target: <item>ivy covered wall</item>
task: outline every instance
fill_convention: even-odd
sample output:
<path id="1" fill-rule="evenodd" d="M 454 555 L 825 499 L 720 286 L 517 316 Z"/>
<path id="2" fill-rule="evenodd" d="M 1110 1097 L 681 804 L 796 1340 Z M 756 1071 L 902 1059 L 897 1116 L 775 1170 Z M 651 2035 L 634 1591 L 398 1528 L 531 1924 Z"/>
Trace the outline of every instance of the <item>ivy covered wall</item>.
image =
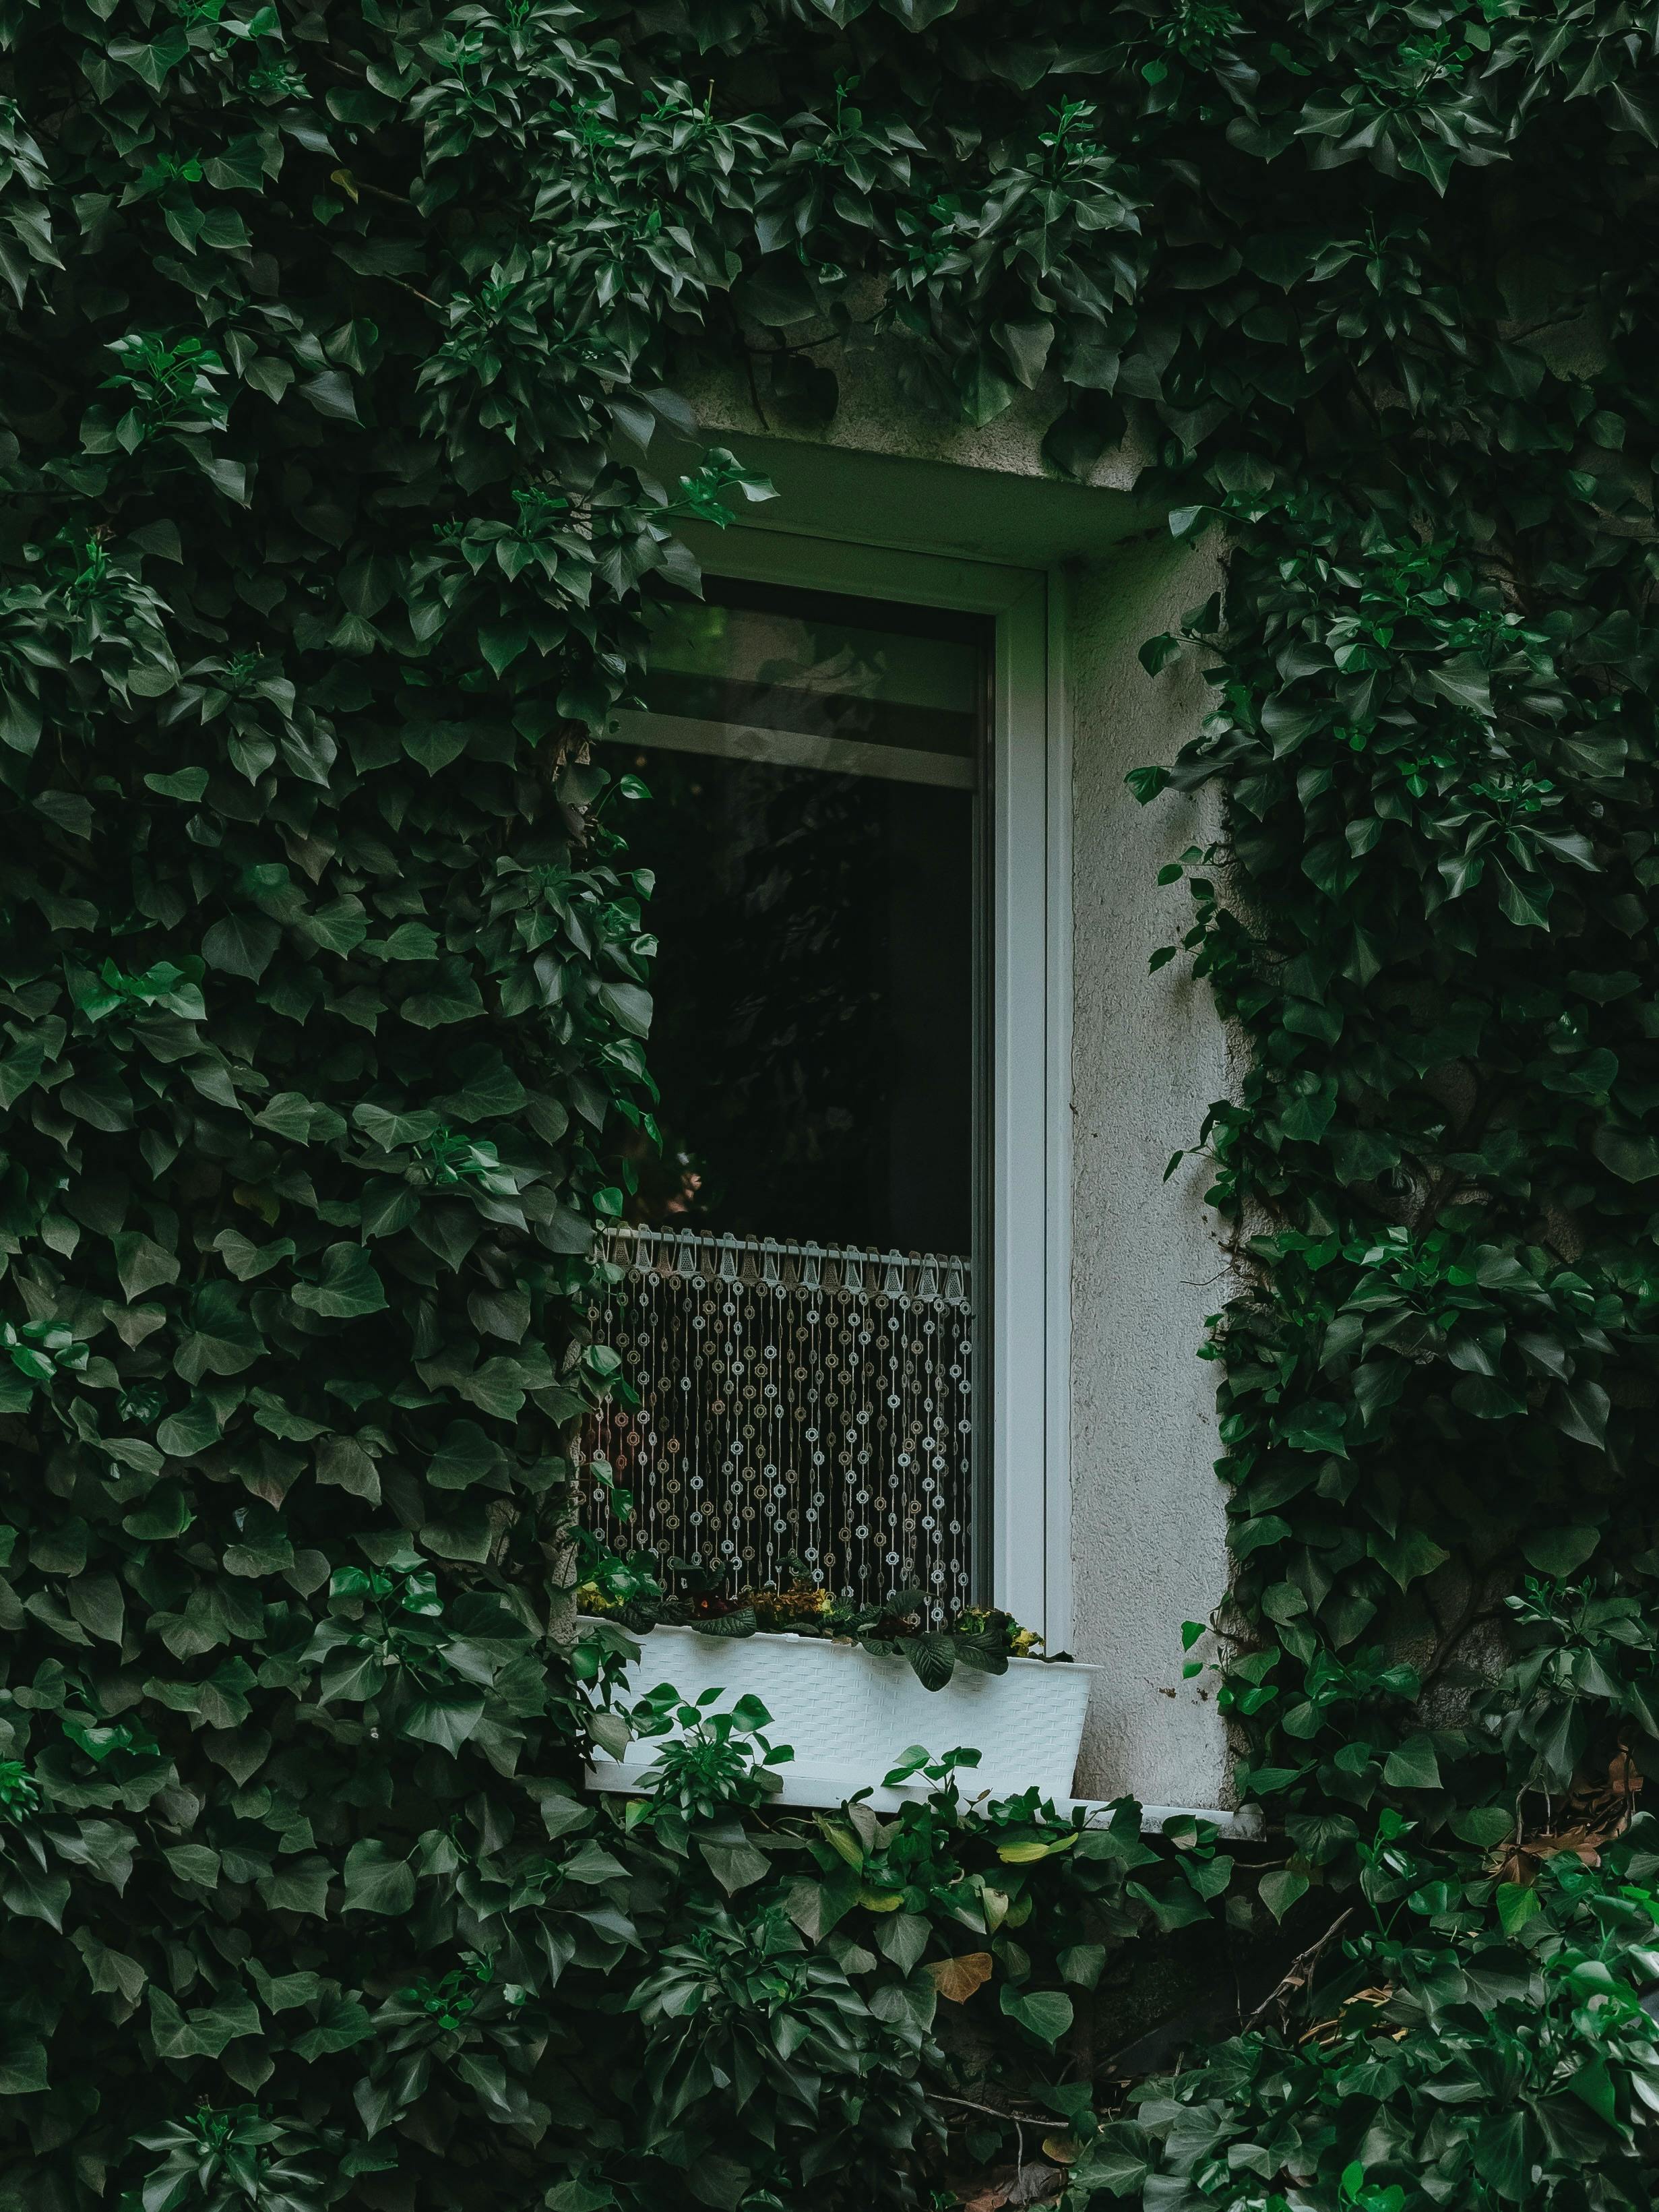
<path id="1" fill-rule="evenodd" d="M 1121 2197 L 1152 2212 L 1640 2207 L 1654 2190 L 1659 1863 L 1638 1808 L 1659 1735 L 1659 1558 L 1652 1491 L 1659 1042 L 1653 904 L 1655 12 L 1620 0 L 988 4 L 980 0 L 526 0 L 510 8 L 3 0 L 0 93 L 3 986 L 0 2203 L 23 2208 L 831 2207 Z M 1269 1837 L 1232 1851 L 1199 1823 L 1144 1844 L 1133 1808 L 1080 1833 L 1024 1802 L 800 1821 L 768 1813 L 741 1724 L 716 1727 L 627 1822 L 579 1790 L 582 1740 L 615 1644 L 570 1635 L 569 1429 L 617 1366 L 584 1323 L 618 1145 L 649 1110 L 649 910 L 619 840 L 627 805 L 582 746 L 639 665 L 643 598 L 695 581 L 675 526 L 763 490 L 723 453 L 668 483 L 652 467 L 682 370 L 740 357 L 771 405 L 830 414 L 829 343 L 856 317 L 898 340 L 913 403 L 987 422 L 1026 386 L 1053 392 L 1052 465 L 1080 473 L 1127 438 L 1176 533 L 1225 535 L 1227 587 L 1146 658 L 1199 653 L 1222 702 L 1200 741 L 1139 784 L 1222 787 L 1225 845 L 1191 855 L 1171 930 L 1254 1049 L 1249 1080 L 1201 1133 L 1249 1280 L 1212 1333 L 1238 1566 L 1225 1687 Z"/>

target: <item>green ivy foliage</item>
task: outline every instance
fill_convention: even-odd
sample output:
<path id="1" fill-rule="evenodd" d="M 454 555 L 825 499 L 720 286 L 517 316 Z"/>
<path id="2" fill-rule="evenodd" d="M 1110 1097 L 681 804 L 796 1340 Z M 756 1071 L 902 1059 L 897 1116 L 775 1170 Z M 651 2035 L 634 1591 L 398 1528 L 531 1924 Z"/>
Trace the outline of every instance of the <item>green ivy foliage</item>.
<path id="1" fill-rule="evenodd" d="M 1653 718 L 1659 15 L 1642 0 L 661 0 L 409 1 L 0 0 L 0 721 L 3 1167 L 0 1188 L 0 2207 L 172 2212 L 945 2205 L 966 2169 L 1012 2152 L 1082 2212 L 1411 2212 L 1645 2207 L 1659 2175 L 1659 1861 L 1637 1793 L 1659 1763 L 1659 1532 L 1653 1498 L 1659 1115 Z M 1269 1834 L 1228 1850 L 1208 1823 L 1065 1825 L 1028 1799 L 967 1810 L 950 1788 L 891 1819 L 780 1814 L 752 1712 L 708 1717 L 626 1814 L 580 1790 L 626 1639 L 570 1620 L 570 1439 L 618 1363 L 592 1335 L 595 1229 L 623 1206 L 624 1137 L 649 1125 L 649 884 L 628 868 L 614 787 L 584 742 L 639 669 L 651 596 L 697 586 L 676 528 L 766 489 L 696 432 L 674 385 L 688 364 L 744 364 L 763 408 L 806 423 L 834 414 L 836 341 L 871 327 L 917 405 L 983 424 L 1033 391 L 1061 473 L 1125 445 L 1177 535 L 1225 540 L 1226 588 L 1144 656 L 1200 655 L 1217 701 L 1201 736 L 1138 789 L 1219 787 L 1225 836 L 1186 858 L 1191 962 L 1249 1047 L 1249 1074 L 1202 1129 L 1243 1286 L 1212 1331 L 1237 1564 L 1222 1683 Z M 1137 1961 L 1158 1981 L 1194 1950 L 1219 1996 L 1138 2042 Z"/>

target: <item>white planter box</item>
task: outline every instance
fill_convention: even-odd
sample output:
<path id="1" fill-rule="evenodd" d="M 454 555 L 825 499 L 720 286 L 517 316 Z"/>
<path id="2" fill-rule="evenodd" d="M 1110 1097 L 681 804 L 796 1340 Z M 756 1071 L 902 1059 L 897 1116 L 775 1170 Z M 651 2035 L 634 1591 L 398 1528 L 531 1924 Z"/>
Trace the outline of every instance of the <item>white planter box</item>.
<path id="1" fill-rule="evenodd" d="M 794 1760 L 779 1769 L 784 1802 L 830 1807 L 873 1784 L 878 1807 L 925 1795 L 925 1786 L 885 1790 L 882 1780 L 910 1747 L 921 1744 L 935 1756 L 962 1747 L 981 1752 L 979 1765 L 958 1771 L 963 1795 L 1010 1795 L 1035 1786 L 1063 1806 L 1069 1804 L 1093 1673 L 1089 1666 L 1014 1657 L 1003 1675 L 993 1676 L 959 1666 L 942 1690 L 927 1692 L 903 1659 L 872 1655 L 853 1643 L 763 1632 L 746 1638 L 717 1638 L 688 1627 L 659 1626 L 639 1638 L 642 1659 L 629 1669 L 627 1703 L 666 1681 L 690 1700 L 712 1687 L 728 1693 L 720 1706 L 745 1693 L 757 1695 L 772 1717 L 768 1741 L 793 1747 Z M 659 1738 L 632 1743 L 622 1760 L 595 1757 L 589 1779 L 600 1790 L 637 1795 L 640 1776 L 656 1758 Z"/>

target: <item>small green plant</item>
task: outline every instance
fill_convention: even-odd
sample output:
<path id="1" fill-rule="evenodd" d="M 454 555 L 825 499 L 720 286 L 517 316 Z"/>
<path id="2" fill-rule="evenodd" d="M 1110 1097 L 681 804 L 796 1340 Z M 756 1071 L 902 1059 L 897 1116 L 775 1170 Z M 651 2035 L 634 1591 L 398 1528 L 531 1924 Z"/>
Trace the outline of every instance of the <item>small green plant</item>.
<path id="1" fill-rule="evenodd" d="M 661 1685 L 635 1704 L 628 1716 L 635 1737 L 664 1739 L 653 1761 L 639 1779 L 649 1802 L 629 1810 L 648 1825 L 659 1825 L 665 1813 L 682 1822 L 710 1819 L 724 1808 L 762 1805 L 782 1786 L 775 1769 L 794 1759 L 791 1746 L 771 1746 L 763 1734 L 772 1718 L 760 1698 L 741 1695 L 728 1711 L 714 1710 L 725 1692 L 712 1687 L 688 1703 L 670 1685 Z"/>
<path id="2" fill-rule="evenodd" d="M 992 1674 L 1006 1673 L 1009 1658 L 1042 1656 L 1042 1639 L 998 1608 L 964 1607 L 946 1621 L 937 1620 L 934 1601 L 922 1589 L 897 1589 L 884 1602 L 860 1606 L 832 1595 L 799 1562 L 786 1581 L 731 1592 L 727 1571 L 697 1561 L 674 1558 L 661 1563 L 642 1552 L 621 1559 L 592 1537 L 583 1538 L 584 1576 L 577 1602 L 591 1612 L 615 1614 L 632 1632 L 643 1633 L 659 1622 L 695 1627 L 706 1635 L 728 1639 L 775 1632 L 854 1642 L 880 1656 L 902 1657 L 930 1691 L 944 1687 L 958 1666 Z M 608 1467 L 599 1476 L 611 1487 Z"/>

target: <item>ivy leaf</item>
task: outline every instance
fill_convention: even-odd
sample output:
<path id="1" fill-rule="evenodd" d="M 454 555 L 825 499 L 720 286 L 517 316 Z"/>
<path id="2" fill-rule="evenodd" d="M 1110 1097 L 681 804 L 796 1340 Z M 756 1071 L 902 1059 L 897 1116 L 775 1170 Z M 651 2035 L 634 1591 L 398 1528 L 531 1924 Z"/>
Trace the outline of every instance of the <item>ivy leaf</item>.
<path id="1" fill-rule="evenodd" d="M 428 1520 L 419 1530 L 419 1539 L 423 1547 L 440 1559 L 481 1563 L 488 1559 L 495 1540 L 492 1524 L 482 1506 L 474 1505 L 453 1511 L 446 1518 Z"/>
<path id="2" fill-rule="evenodd" d="M 320 1484 L 335 1486 L 377 1504 L 382 1493 L 374 1457 L 354 1437 L 335 1434 L 319 1439 L 316 1458 L 316 1478 Z"/>
<path id="3" fill-rule="evenodd" d="M 320 414 L 331 419 L 355 424 L 359 419 L 350 380 L 340 369 L 330 369 L 301 380 L 295 388 L 297 395 L 305 398 Z"/>
<path id="4" fill-rule="evenodd" d="M 1309 1890 L 1310 1884 L 1307 1875 L 1287 1869 L 1279 1869 L 1263 1875 L 1259 1884 L 1259 1892 L 1261 1900 L 1276 1921 L 1282 1921 L 1287 1912 Z"/>
<path id="5" fill-rule="evenodd" d="M 185 1407 L 161 1420 L 156 1431 L 156 1443 L 169 1457 L 187 1459 L 206 1450 L 219 1439 L 219 1419 L 210 1398 L 194 1394 Z"/>
<path id="6" fill-rule="evenodd" d="M 453 1756 L 474 1735 L 484 1715 L 486 1702 L 483 1692 L 458 1688 L 434 1690 L 413 1702 L 401 1723 L 400 1733 L 413 1740 L 431 1743 Z"/>
<path id="7" fill-rule="evenodd" d="M 698 1838 L 698 1851 L 727 1896 L 764 1878 L 770 1869 L 766 1856 L 744 1839 L 704 1836 Z"/>
<path id="8" fill-rule="evenodd" d="M 1411 1582 L 1433 1572 L 1446 1563 L 1451 1555 L 1419 1528 L 1407 1528 L 1393 1539 L 1373 1534 L 1366 1538 L 1366 1548 L 1403 1592 Z"/>
<path id="9" fill-rule="evenodd" d="M 477 1423 L 464 1419 L 450 1424 L 441 1444 L 427 1468 L 427 1480 L 434 1488 L 464 1490 L 475 1483 L 486 1481 L 505 1470 L 507 1460 L 499 1444 Z"/>
<path id="10" fill-rule="evenodd" d="M 1452 655 L 1429 669 L 1429 680 L 1436 690 L 1454 702 L 1485 718 L 1492 714 L 1490 674 L 1474 653 Z"/>
<path id="11" fill-rule="evenodd" d="M 485 1050 L 463 1055 L 456 1072 L 460 1080 L 440 1103 L 442 1113 L 453 1123 L 514 1117 L 525 1108 L 527 1095 L 524 1086 L 497 1051 Z M 633 1034 L 644 1035 L 651 1018 L 650 994 L 630 986 L 606 984 L 601 988 L 601 1000 L 622 1018 L 620 1012 L 606 993 L 636 990 L 638 1001 L 642 1001 L 645 1028 L 635 1030 L 630 1023 L 623 1023 Z"/>
<path id="12" fill-rule="evenodd" d="M 222 1231 L 214 1240 L 214 1249 L 220 1252 L 230 1273 L 240 1283 L 254 1279 L 295 1255 L 296 1247 L 291 1238 L 275 1239 L 264 1246 L 258 1245 L 237 1230 L 230 1229 Z"/>
<path id="13" fill-rule="evenodd" d="M 68 1607 L 74 1619 L 94 1638 L 119 1646 L 124 1641 L 125 1607 L 122 1587 L 113 1576 L 82 1574 L 70 1584 L 67 1594 Z"/>
<path id="14" fill-rule="evenodd" d="M 1540 1572 L 1563 1579 L 1571 1577 L 1595 1554 L 1601 1540 L 1600 1531 L 1593 1526 L 1579 1525 L 1528 1533 L 1522 1540 L 1522 1551 L 1528 1562 Z"/>
<path id="15" fill-rule="evenodd" d="M 1026 1990 L 1005 1983 L 1000 1991 L 1000 2002 L 1002 2012 L 1051 2050 L 1072 2026 L 1074 2015 L 1072 2000 L 1062 1992 L 1049 1990 Z"/>
<path id="16" fill-rule="evenodd" d="M 343 1912 L 363 1911 L 386 1917 L 404 1916 L 414 1907 L 416 1881 L 411 1867 L 380 1839 L 369 1838 L 353 1844 L 344 1861 Z"/>
<path id="17" fill-rule="evenodd" d="M 1409 1737 L 1389 1753 L 1383 1765 L 1383 1780 L 1389 1786 L 1412 1789 L 1437 1790 L 1443 1785 L 1434 1747 L 1428 1736 L 1420 1733 Z"/>
<path id="18" fill-rule="evenodd" d="M 210 1376 L 221 1376 L 238 1374 L 252 1365 L 266 1348 L 263 1336 L 242 1304 L 243 1294 L 232 1284 L 210 1282 L 203 1285 L 191 1298 L 190 1324 L 181 1335 L 173 1364 L 180 1377 L 193 1386 Z"/>
<path id="19" fill-rule="evenodd" d="M 1507 1808 L 1478 1806 L 1465 1809 L 1454 1816 L 1451 1825 L 1455 1833 L 1464 1841 L 1481 1850 L 1492 1850 L 1515 1834 L 1516 1824 L 1514 1813 Z"/>
<path id="20" fill-rule="evenodd" d="M 1512 1937 L 1542 1910 L 1535 1886 L 1507 1882 L 1498 1885 L 1496 1899 L 1500 1922 L 1506 1935 Z"/>
<path id="21" fill-rule="evenodd" d="M 273 1096 L 253 1118 L 257 1126 L 298 1144 L 309 1144 L 313 1135 L 325 1133 L 316 1127 L 320 1109 L 301 1091 L 286 1091 Z"/>
<path id="22" fill-rule="evenodd" d="M 809 319 L 818 313 L 818 302 L 800 263 L 786 255 L 770 255 L 753 265 L 733 289 L 733 303 L 740 313 L 767 328 L 787 328 Z"/>
<path id="23" fill-rule="evenodd" d="M 1475 2133 L 1473 2154 L 1475 2166 L 1480 2174 L 1500 2197 L 1518 2203 L 1531 2193 L 1531 2165 L 1527 2142 L 1528 2124 L 1525 2113 L 1518 2110 L 1486 2118 Z"/>
<path id="24" fill-rule="evenodd" d="M 607 981 L 600 985 L 599 994 L 599 1001 L 629 1034 L 642 1038 L 648 1035 L 653 1018 L 653 1002 L 650 994 L 639 986 Z"/>
<path id="25" fill-rule="evenodd" d="M 328 951 L 343 956 L 353 951 L 368 934 L 368 921 L 360 899 L 349 896 L 317 908 L 304 918 L 301 927 L 306 936 Z"/>
<path id="26" fill-rule="evenodd" d="M 1063 1978 L 1074 1985 L 1091 1990 L 1097 1987 L 1109 1956 L 1104 1946 L 1098 1943 L 1083 1943 L 1066 1947 L 1058 1953 L 1056 1962 Z"/>
<path id="27" fill-rule="evenodd" d="M 1459 1380 L 1452 1392 L 1453 1401 L 1459 1409 L 1480 1420 L 1508 1419 L 1525 1412 L 1525 1401 L 1497 1377 L 1467 1374 Z"/>
<path id="28" fill-rule="evenodd" d="M 1152 2172 L 1155 2155 L 1153 2142 L 1141 2129 L 1126 2121 L 1108 2122 L 1092 2143 L 1087 2146 L 1075 2177 L 1080 2185 L 1097 2185 L 1116 2197 L 1127 2197 L 1141 2191 Z"/>
<path id="29" fill-rule="evenodd" d="M 111 1240 L 118 1276 L 125 1296 L 130 1302 L 154 1288 L 178 1281 L 181 1265 L 176 1255 L 139 1231 L 118 1232 Z"/>
<path id="30" fill-rule="evenodd" d="M 439 1115 L 426 1109 L 399 1113 L 365 1101 L 354 1108 L 351 1119 L 372 1144 L 386 1152 L 421 1144 L 434 1134 L 441 1125 Z"/>
<path id="31" fill-rule="evenodd" d="M 382 1285 L 362 1246 L 340 1243 L 328 1247 L 322 1256 L 316 1284 L 297 1284 L 290 1293 L 295 1304 L 326 1318 L 351 1319 L 385 1310 L 387 1304 Z"/>
<path id="32" fill-rule="evenodd" d="M 202 939 L 202 956 L 210 967 L 256 981 L 263 975 L 281 941 L 281 927 L 267 917 L 255 914 L 239 914 L 211 925 Z"/>
<path id="33" fill-rule="evenodd" d="M 982 353 L 975 357 L 962 376 L 959 387 L 963 410 L 967 420 L 976 428 L 983 428 L 1012 405 L 1020 388 L 1003 376 Z"/>
<path id="34" fill-rule="evenodd" d="M 929 1923 L 923 1915 L 904 1911 L 880 1924 L 876 1932 L 877 1948 L 905 1975 L 917 1965 L 927 1948 L 930 1935 Z"/>
<path id="35" fill-rule="evenodd" d="M 1036 1863 L 1071 1849 L 1076 1840 L 1073 1832 L 1047 1839 L 1018 1839 L 998 1845 L 997 1856 L 1003 1863 L 1022 1864 Z"/>
<path id="36" fill-rule="evenodd" d="M 452 1025 L 474 1019 L 484 1012 L 483 1000 L 475 980 L 457 961 L 444 961 L 430 988 L 413 993 L 403 1000 L 399 1010 L 404 1021 L 424 1030 Z"/>
<path id="37" fill-rule="evenodd" d="M 1616 2124 L 1618 2118 L 1618 2099 L 1613 2080 L 1607 2061 L 1598 2057 L 1580 2064 L 1571 2077 L 1568 2085 L 1571 2091 L 1609 2125 Z"/>
<path id="38" fill-rule="evenodd" d="M 15 1864 L 8 1871 L 0 1889 L 0 1900 L 21 1918 L 35 1918 L 61 1933 L 63 1912 L 71 1895 L 69 1880 L 60 1874 L 49 1873 L 28 1864 Z"/>
<path id="39" fill-rule="evenodd" d="M 44 2092 L 50 2087 L 46 2048 L 38 2038 L 22 2029 L 9 2026 L 0 2031 L 0 2096 L 18 2096 Z"/>
<path id="40" fill-rule="evenodd" d="M 753 2169 L 725 2154 L 706 2149 L 692 2160 L 685 2172 L 685 2186 L 698 2203 L 711 2208 L 711 2212 L 734 2212 L 748 2196 L 754 2181 Z"/>
<path id="41" fill-rule="evenodd" d="M 274 1910 L 290 1911 L 313 1917 L 323 1917 L 326 1914 L 331 1877 L 329 1867 L 319 1856 L 310 1855 L 291 1862 L 281 1862 L 272 1872 L 259 1878 L 257 1886 L 261 1899 Z"/>
<path id="42" fill-rule="evenodd" d="M 325 1996 L 317 2009 L 314 2025 L 295 2038 L 290 2047 L 295 2055 L 307 2063 L 352 2048 L 373 2037 L 374 2028 L 371 2015 L 362 2003 L 337 1995 Z"/>
<path id="43" fill-rule="evenodd" d="M 1595 1155 L 1614 1176 L 1629 1183 L 1642 1182 L 1659 1175 L 1659 1142 L 1649 1136 L 1615 1125 L 1605 1124 L 1596 1130 L 1590 1144 Z"/>
<path id="44" fill-rule="evenodd" d="M 161 795 L 194 804 L 201 800 L 208 789 L 209 777 L 206 769 L 189 768 L 167 774 L 146 773 L 142 779 L 145 787 Z"/>
<path id="45" fill-rule="evenodd" d="M 896 17 L 913 32 L 926 29 L 931 23 L 951 12 L 957 3 L 957 0 L 881 0 L 886 11 Z"/>
<path id="46" fill-rule="evenodd" d="M 1055 325 L 1048 317 L 1038 317 L 1000 324 L 994 326 L 994 334 L 1018 381 L 1029 389 L 1034 387 L 1041 377 L 1054 342 Z"/>
<path id="47" fill-rule="evenodd" d="M 1554 1425 L 1568 1436 L 1601 1450 L 1606 1448 L 1607 1425 L 1610 1411 L 1610 1400 L 1605 1389 L 1592 1379 L 1585 1378 L 1562 1386 L 1552 1395 L 1547 1407 Z"/>
<path id="48" fill-rule="evenodd" d="M 186 1883 L 206 1888 L 213 1887 L 219 1881 L 222 1863 L 221 1855 L 209 1847 L 198 1845 L 180 1845 L 164 1850 L 162 1856 L 175 1875 Z"/>

